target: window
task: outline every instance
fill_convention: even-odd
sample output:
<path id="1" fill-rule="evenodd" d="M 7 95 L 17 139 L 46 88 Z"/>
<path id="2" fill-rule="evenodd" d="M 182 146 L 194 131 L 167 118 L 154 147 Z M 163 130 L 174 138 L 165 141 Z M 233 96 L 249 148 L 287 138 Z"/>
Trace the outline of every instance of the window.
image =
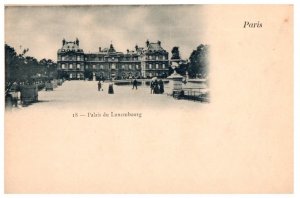
<path id="1" fill-rule="evenodd" d="M 129 69 L 132 69 L 132 67 L 133 66 L 129 65 Z"/>
<path id="2" fill-rule="evenodd" d="M 149 60 L 153 59 L 152 58 L 151 54 L 149 57 Z"/>
<path id="3" fill-rule="evenodd" d="M 65 56 L 63 56 L 61 57 L 63 61 L 65 60 Z"/>
<path id="4" fill-rule="evenodd" d="M 163 60 L 165 60 L 167 58 L 164 56 L 162 56 Z"/>
<path id="5" fill-rule="evenodd" d="M 152 69 L 152 64 L 149 64 L 149 69 Z"/>
<path id="6" fill-rule="evenodd" d="M 122 69 L 125 69 L 125 65 L 122 65 Z"/>
<path id="7" fill-rule="evenodd" d="M 73 65 L 71 64 L 69 64 L 69 69 L 73 69 Z"/>
<path id="8" fill-rule="evenodd" d="M 103 69 L 104 68 L 103 65 L 100 65 L 100 69 Z"/>
<path id="9" fill-rule="evenodd" d="M 80 61 L 80 56 L 77 56 L 77 61 Z"/>
<path id="10" fill-rule="evenodd" d="M 156 69 L 160 68 L 159 67 L 158 63 L 157 65 L 156 63 Z"/>
<path id="11" fill-rule="evenodd" d="M 159 56 L 156 56 L 156 60 L 159 60 Z"/>
<path id="12" fill-rule="evenodd" d="M 77 64 L 77 69 L 80 69 L 80 64 Z"/>
<path id="13" fill-rule="evenodd" d="M 136 69 L 139 69 L 139 65 L 136 65 Z"/>
<path id="14" fill-rule="evenodd" d="M 77 77 L 79 80 L 80 78 L 80 74 L 78 72 Z"/>
<path id="15" fill-rule="evenodd" d="M 96 65 L 93 65 L 93 69 L 96 69 Z"/>
<path id="16" fill-rule="evenodd" d="M 165 69 L 165 64 L 162 64 L 162 68 Z"/>
<path id="17" fill-rule="evenodd" d="M 111 69 L 116 69 L 116 65 L 114 63 L 111 65 Z"/>
<path id="18" fill-rule="evenodd" d="M 61 67 L 63 69 L 65 69 L 65 64 L 62 64 Z"/>

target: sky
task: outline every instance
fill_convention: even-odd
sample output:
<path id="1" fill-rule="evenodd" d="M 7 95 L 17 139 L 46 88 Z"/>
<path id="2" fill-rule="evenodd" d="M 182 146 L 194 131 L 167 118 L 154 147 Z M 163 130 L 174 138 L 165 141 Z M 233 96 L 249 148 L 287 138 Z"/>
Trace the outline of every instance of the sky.
<path id="1" fill-rule="evenodd" d="M 145 5 L 137 6 L 131 5 L 123 6 L 119 5 L 77 6 L 67 6 L 5 6 L 5 43 L 15 48 L 19 54 L 24 48 L 29 48 L 28 56 L 33 56 L 38 59 L 47 58 L 57 61 L 57 51 L 62 45 L 63 37 L 68 41 L 74 41 L 77 37 L 80 42 L 80 47 L 86 52 L 97 52 L 100 46 L 102 48 L 108 47 L 112 43 L 117 51 L 126 52 L 127 49 L 133 50 L 136 44 L 144 48 L 147 39 L 151 42 L 156 42 L 160 40 L 163 48 L 171 54 L 171 49 L 178 45 L 182 59 L 188 59 L 192 51 L 200 44 L 207 44 L 204 39 L 205 31 L 203 24 L 205 16 L 202 5 Z"/>

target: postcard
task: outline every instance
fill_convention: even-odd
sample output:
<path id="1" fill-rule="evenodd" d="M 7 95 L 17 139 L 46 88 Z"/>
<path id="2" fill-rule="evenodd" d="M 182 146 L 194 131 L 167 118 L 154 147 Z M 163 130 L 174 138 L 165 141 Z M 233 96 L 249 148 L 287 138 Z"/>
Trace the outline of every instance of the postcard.
<path id="1" fill-rule="evenodd" d="M 181 5 L 5 5 L 5 76 L 4 189 L 7 194 L 45 193 L 49 194 L 80 193 L 86 194 L 123 193 L 179 194 L 202 193 L 293 193 L 294 178 L 293 153 L 293 5 Z"/>

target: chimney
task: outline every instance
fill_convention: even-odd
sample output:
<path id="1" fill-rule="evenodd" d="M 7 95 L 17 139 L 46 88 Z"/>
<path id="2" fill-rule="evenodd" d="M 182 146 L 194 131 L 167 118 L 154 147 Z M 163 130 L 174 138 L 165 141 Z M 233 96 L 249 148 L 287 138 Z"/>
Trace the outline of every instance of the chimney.
<path id="1" fill-rule="evenodd" d="M 160 47 L 161 45 L 161 41 L 157 40 L 159 41 L 157 42 Z"/>
<path id="2" fill-rule="evenodd" d="M 76 40 L 76 45 L 79 46 L 79 41 L 77 37 Z"/>
<path id="3" fill-rule="evenodd" d="M 149 40 L 146 41 L 146 45 L 148 48 L 149 44 Z"/>
<path id="4" fill-rule="evenodd" d="M 129 49 L 127 49 L 127 53 L 129 53 Z"/>
<path id="5" fill-rule="evenodd" d="M 135 46 L 136 52 L 138 49 L 138 45 Z"/>
<path id="6" fill-rule="evenodd" d="M 99 52 L 101 52 L 101 47 L 99 47 Z"/>
<path id="7" fill-rule="evenodd" d="M 66 41 L 65 40 L 63 37 L 62 44 L 64 46 Z"/>

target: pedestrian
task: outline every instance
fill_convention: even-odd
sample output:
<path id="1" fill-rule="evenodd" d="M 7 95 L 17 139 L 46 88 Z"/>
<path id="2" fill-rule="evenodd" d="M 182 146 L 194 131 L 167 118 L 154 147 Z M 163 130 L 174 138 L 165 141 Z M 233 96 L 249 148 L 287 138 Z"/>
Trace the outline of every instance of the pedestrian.
<path id="1" fill-rule="evenodd" d="M 16 107 L 18 107 L 18 94 L 17 90 L 13 90 L 15 91 L 11 92 L 12 100 L 12 105 Z"/>
<path id="2" fill-rule="evenodd" d="M 12 110 L 13 105 L 13 101 L 12 96 L 8 91 L 6 94 L 5 92 L 5 108 L 8 110 Z"/>
<path id="3" fill-rule="evenodd" d="M 159 85 L 159 93 L 162 94 L 164 93 L 164 84 L 161 78 L 158 83 Z"/>
<path id="4" fill-rule="evenodd" d="M 132 89 L 136 88 L 137 90 L 137 85 L 138 83 L 136 79 L 134 79 L 133 82 L 133 88 Z"/>
<path id="5" fill-rule="evenodd" d="M 108 94 L 114 94 L 113 85 L 111 82 L 109 85 L 108 92 Z"/>
<path id="6" fill-rule="evenodd" d="M 101 81 L 99 79 L 98 86 L 98 91 L 101 91 Z"/>
<path id="7" fill-rule="evenodd" d="M 151 94 L 153 94 L 154 86 L 154 81 L 151 80 L 150 84 Z"/>
<path id="8" fill-rule="evenodd" d="M 154 94 L 158 94 L 159 92 L 158 82 L 157 79 L 155 79 L 153 87 Z"/>

